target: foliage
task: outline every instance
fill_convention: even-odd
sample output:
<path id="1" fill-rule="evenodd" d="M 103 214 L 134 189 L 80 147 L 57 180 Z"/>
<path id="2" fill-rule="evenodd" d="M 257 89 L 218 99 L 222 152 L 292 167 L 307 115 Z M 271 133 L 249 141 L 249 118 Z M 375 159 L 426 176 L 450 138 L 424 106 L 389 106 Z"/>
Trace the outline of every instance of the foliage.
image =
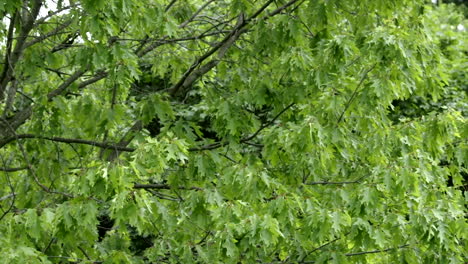
<path id="1" fill-rule="evenodd" d="M 215 1 L 89 0 L 73 1 L 7 0 L 0 3 L 0 59 L 0 98 L 1 102 L 0 143 L 0 254 L 6 263 L 418 263 L 462 263 L 467 258 L 466 185 L 468 156 L 466 30 L 457 29 L 458 24 L 468 28 L 465 18 L 453 6 L 441 4 L 433 6 L 422 1 L 346 0 L 266 0 L 262 1 L 230 0 Z"/>

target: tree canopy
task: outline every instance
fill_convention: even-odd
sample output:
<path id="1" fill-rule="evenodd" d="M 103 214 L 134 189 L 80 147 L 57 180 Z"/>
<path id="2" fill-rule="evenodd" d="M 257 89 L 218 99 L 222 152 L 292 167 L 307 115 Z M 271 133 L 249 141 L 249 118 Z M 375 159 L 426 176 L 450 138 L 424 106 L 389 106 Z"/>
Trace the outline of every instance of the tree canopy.
<path id="1" fill-rule="evenodd" d="M 5 263 L 464 263 L 467 258 L 467 187 L 468 139 L 467 112 L 468 24 L 461 6 L 410 0 L 160 0 L 54 0 L 3 0 L 0 4 L 0 254 Z"/>

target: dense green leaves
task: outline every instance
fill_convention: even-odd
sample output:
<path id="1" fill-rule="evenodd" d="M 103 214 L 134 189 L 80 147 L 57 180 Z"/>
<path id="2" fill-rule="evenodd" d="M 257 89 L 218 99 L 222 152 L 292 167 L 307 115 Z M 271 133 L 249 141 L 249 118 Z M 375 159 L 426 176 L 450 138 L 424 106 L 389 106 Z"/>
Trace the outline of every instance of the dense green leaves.
<path id="1" fill-rule="evenodd" d="M 0 253 L 7 263 L 398 263 L 462 263 L 467 257 L 466 214 L 468 149 L 466 55 L 466 18 L 454 6 L 413 1 L 323 1 L 319 0 L 293 1 L 146 1 L 126 0 L 104 1 L 29 1 L 10 1 L 0 4 L 0 59 L 1 122 L 0 131 Z"/>

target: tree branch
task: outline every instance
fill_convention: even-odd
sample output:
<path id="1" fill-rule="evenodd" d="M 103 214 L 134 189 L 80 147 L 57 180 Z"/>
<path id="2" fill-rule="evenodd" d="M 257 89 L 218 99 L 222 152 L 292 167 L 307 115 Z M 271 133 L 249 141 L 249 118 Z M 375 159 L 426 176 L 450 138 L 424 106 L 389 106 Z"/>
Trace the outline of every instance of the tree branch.
<path id="1" fill-rule="evenodd" d="M 16 11 L 10 20 L 7 36 L 6 50 L 5 54 L 4 65 L 3 71 L 0 77 L 0 94 L 0 99 L 2 98 L 4 90 L 3 89 L 1 83 L 3 83 L 3 79 L 6 78 L 6 75 L 10 66 L 10 60 L 12 49 L 14 26 L 15 25 L 18 14 L 19 11 Z"/>
<path id="2" fill-rule="evenodd" d="M 139 58 L 140 57 L 141 57 L 153 50 L 157 47 L 163 44 L 159 43 L 154 43 L 143 50 L 142 50 L 145 44 L 149 42 L 149 38 L 146 38 L 138 48 L 137 48 L 135 52 Z M 185 27 L 191 22 L 192 22 L 195 17 L 207 6 L 213 1 L 209 1 L 209 2 L 202 6 L 195 12 L 193 16 L 188 19 L 178 26 L 179 30 Z M 168 36 L 168 35 L 164 35 L 163 40 L 165 40 Z"/>
<path id="3" fill-rule="evenodd" d="M 7 195 L 0 198 L 0 201 L 6 200 L 7 199 L 12 198 L 12 200 L 7 210 L 6 209 L 0 217 L 0 221 L 13 209 L 16 199 L 16 192 L 14 187 L 10 179 L 9 173 L 7 172 L 6 171 L 5 176 L 7 184 L 10 189 L 11 193 Z M 5 166 L 6 168 L 7 164 L 5 160 L 3 155 L 0 155 L 4 168 Z"/>
<path id="4" fill-rule="evenodd" d="M 133 188 L 136 189 L 153 189 L 168 190 L 176 188 L 176 189 L 187 190 L 192 190 L 203 191 L 203 188 L 197 187 L 185 187 L 183 186 L 173 187 L 167 184 L 134 184 Z"/>
<path id="5" fill-rule="evenodd" d="M 189 86 L 197 79 L 210 70 L 218 64 L 220 59 L 224 56 L 226 52 L 240 36 L 243 33 L 247 30 L 241 30 L 245 27 L 264 11 L 274 0 L 269 0 L 251 16 L 245 19 L 243 14 L 239 15 L 237 23 L 233 30 L 220 42 L 218 43 L 212 48 L 207 52 L 197 59 L 195 61 L 183 75 L 178 82 L 168 89 L 171 96 L 175 96 L 180 89 L 181 88 L 185 88 Z M 209 62 L 196 71 L 194 70 L 200 65 L 208 58 L 220 49 L 218 60 L 213 60 Z M 298 0 L 293 0 L 292 3 Z"/>
<path id="6" fill-rule="evenodd" d="M 0 201 L 6 200 L 10 198 L 14 197 L 17 195 L 15 193 L 11 193 L 2 197 L 0 197 Z"/>
<path id="7" fill-rule="evenodd" d="M 25 49 L 46 39 L 50 37 L 61 33 L 59 32 L 66 28 L 72 23 L 72 19 L 70 19 L 53 30 L 45 34 L 40 36 L 33 40 L 29 42 L 25 43 L 24 47 Z"/>
<path id="8" fill-rule="evenodd" d="M 39 187 L 44 191 L 48 193 L 55 194 L 59 194 L 69 198 L 73 198 L 73 195 L 66 193 L 58 191 L 52 190 L 40 182 L 38 177 L 31 164 L 26 151 L 25 150 L 23 144 L 20 142 L 18 142 L 18 145 L 25 162 L 26 162 L 28 171 L 30 172 L 33 177 L 34 180 Z M 14 128 L 7 122 L 5 122 L 7 126 L 7 128 L 11 130 L 11 133 L 15 136 L 13 137 L 16 141 L 17 140 L 19 139 L 19 135 L 15 132 Z M 16 192 L 12 188 L 12 193 Z M 4 166 L 6 166 L 5 162 L 4 161 Z"/>
<path id="9" fill-rule="evenodd" d="M 38 14 L 40 9 L 42 5 L 42 0 L 34 0 L 32 4 L 32 8 L 29 15 L 25 19 L 23 23 L 20 28 L 20 33 L 16 40 L 15 47 L 11 55 L 7 54 L 8 58 L 5 65 L 4 71 L 0 79 L 0 101 L 4 99 L 4 92 L 8 83 L 10 82 L 13 76 L 13 72 L 18 61 L 22 55 L 25 48 L 25 43 L 28 36 L 33 27 Z M 14 21 L 9 22 L 14 24 Z"/>
<path id="10" fill-rule="evenodd" d="M 346 105 L 343 111 L 337 121 L 337 123 L 338 125 L 341 121 L 346 111 L 347 111 L 356 95 L 359 89 L 367 77 L 369 72 L 370 72 L 375 68 L 376 64 L 375 63 L 372 67 L 365 71 L 359 83 L 356 87 Z"/>
<path id="11" fill-rule="evenodd" d="M 135 151 L 135 148 L 124 147 L 117 144 L 110 144 L 101 142 L 91 141 L 92 140 L 77 139 L 57 137 L 51 137 L 29 134 L 17 134 L 17 135 L 9 138 L 3 139 L 0 143 L 0 148 L 9 143 L 18 139 L 39 139 L 57 142 L 66 143 L 72 143 L 88 145 L 102 148 L 107 149 L 111 149 L 120 151 L 131 152 Z"/>
<path id="12" fill-rule="evenodd" d="M 140 121 L 136 121 L 133 126 L 129 129 L 116 146 L 123 148 L 128 145 L 133 138 L 135 132 L 140 131 L 143 127 L 143 123 Z M 111 161 L 118 157 L 120 153 L 119 149 L 111 148 L 112 151 L 107 158 L 108 161 Z"/>
<path id="13" fill-rule="evenodd" d="M 363 176 L 354 181 L 348 181 L 338 182 L 322 181 L 318 181 L 314 182 L 304 183 L 306 185 L 338 185 L 353 184 L 360 183 L 362 179 L 366 177 L 367 176 Z"/>
<path id="14" fill-rule="evenodd" d="M 47 95 L 49 100 L 50 100 L 56 96 L 57 96 L 61 94 L 75 81 L 83 75 L 86 71 L 87 70 L 78 70 L 73 74 L 59 86 L 59 87 L 52 91 Z"/>
<path id="15" fill-rule="evenodd" d="M 108 76 L 108 72 L 104 71 L 97 73 L 94 77 L 84 81 L 79 84 L 78 83 L 78 88 L 81 89 L 102 79 L 103 79 Z"/>
<path id="16" fill-rule="evenodd" d="M 195 19 L 201 12 L 204 9 L 210 4 L 216 0 L 209 0 L 196 11 L 191 17 L 180 25 L 179 28 L 183 28 L 189 23 Z"/>
<path id="17" fill-rule="evenodd" d="M 409 244 L 406 244 L 398 247 L 390 248 L 382 250 L 364 251 L 363 252 L 349 253 L 345 254 L 345 256 L 357 256 L 361 255 L 370 254 L 382 253 L 399 249 L 405 248 L 409 246 Z"/>
<path id="18" fill-rule="evenodd" d="M 275 117 L 265 124 L 264 124 L 253 134 L 249 136 L 243 137 L 240 141 L 240 142 L 245 144 L 250 145 L 257 147 L 263 147 L 263 145 L 250 142 L 250 140 L 251 140 L 257 136 L 262 130 L 271 125 L 285 112 L 290 108 L 295 105 L 295 103 L 291 103 L 278 113 Z M 227 145 L 227 143 L 225 142 L 216 142 L 211 144 L 210 144 L 199 147 L 191 148 L 187 149 L 190 151 L 200 151 L 216 149 Z"/>
<path id="19" fill-rule="evenodd" d="M 261 131 L 275 122 L 279 117 L 281 115 L 285 112 L 290 108 L 295 105 L 295 103 L 291 103 L 281 111 L 271 120 L 267 123 L 262 125 L 255 133 L 250 136 L 241 139 L 241 142 L 245 142 L 249 141 L 257 136 Z"/>
<path id="20" fill-rule="evenodd" d="M 23 170 L 27 170 L 27 167 L 10 168 L 7 167 L 0 167 L 0 171 L 7 172 L 14 172 Z"/>
<path id="21" fill-rule="evenodd" d="M 227 143 L 225 142 L 217 142 L 210 144 L 199 147 L 189 148 L 188 151 L 192 152 L 199 151 L 210 150 L 219 148 L 227 145 Z"/>
<path id="22" fill-rule="evenodd" d="M 282 11 L 289 7 L 298 1 L 299 0 L 293 0 L 284 5 L 278 8 L 272 12 L 268 14 L 270 17 L 278 14 Z"/>
<path id="23" fill-rule="evenodd" d="M 74 5 L 70 5 L 57 10 L 53 12 L 48 13 L 48 15 L 37 20 L 35 23 L 38 24 L 44 23 L 47 19 L 62 12 L 72 8 L 75 7 L 79 6 L 79 4 L 72 4 Z"/>
<path id="24" fill-rule="evenodd" d="M 172 6 L 178 1 L 176 0 L 172 0 L 167 6 L 165 9 L 165 12 L 169 11 Z"/>
<path id="25" fill-rule="evenodd" d="M 317 251 L 322 249 L 327 246 L 341 239 L 344 236 L 340 236 L 342 237 L 338 237 L 323 244 L 306 253 L 303 257 L 301 261 L 298 262 L 301 263 L 308 263 L 303 261 L 311 254 Z M 349 234 L 351 232 L 348 232 L 348 233 L 344 235 L 345 236 Z"/>
<path id="26" fill-rule="evenodd" d="M 178 82 L 169 88 L 169 96 L 174 97 L 181 87 L 186 87 L 190 85 L 200 77 L 218 64 L 220 59 L 224 56 L 227 50 L 239 37 L 243 33 L 248 32 L 242 28 L 244 28 L 263 12 L 274 0 L 269 0 L 253 14 L 253 15 L 246 19 L 244 17 L 242 13 L 239 17 L 235 27 L 226 37 L 207 52 L 197 59 L 195 61 L 183 75 Z M 211 61 L 202 66 L 198 71 L 194 70 L 212 55 L 219 50 L 218 58 Z M 266 17 L 274 16 L 297 1 L 298 0 L 292 0 L 280 8 L 281 10 L 277 12 L 275 11 Z M 205 148 L 210 149 L 217 148 L 226 143 L 214 143 L 219 145 L 197 148 L 192 148 L 191 151 L 203 150 Z M 115 159 L 118 155 L 117 151 L 114 151 L 108 159 L 109 161 Z M 140 54 L 138 54 L 140 57 L 150 51 L 145 50 Z M 139 122 L 141 127 L 141 121 L 137 121 L 134 125 L 134 128 Z M 126 134 L 124 137 L 128 137 Z"/>

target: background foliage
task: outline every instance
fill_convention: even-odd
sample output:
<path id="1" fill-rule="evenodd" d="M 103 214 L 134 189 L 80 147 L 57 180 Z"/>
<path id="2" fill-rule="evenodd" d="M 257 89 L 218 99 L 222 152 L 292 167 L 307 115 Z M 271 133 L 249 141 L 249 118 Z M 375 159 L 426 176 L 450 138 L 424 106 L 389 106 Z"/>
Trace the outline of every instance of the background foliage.
<path id="1" fill-rule="evenodd" d="M 290 0 L 156 1 L 149 0 L 79 1 L 6 0 L 0 3 L 0 94 L 1 104 L 0 141 L 0 254 L 5 263 L 420 263 L 463 263 L 468 257 L 466 252 L 467 148 L 467 55 L 465 5 L 428 4 L 421 1 Z"/>

